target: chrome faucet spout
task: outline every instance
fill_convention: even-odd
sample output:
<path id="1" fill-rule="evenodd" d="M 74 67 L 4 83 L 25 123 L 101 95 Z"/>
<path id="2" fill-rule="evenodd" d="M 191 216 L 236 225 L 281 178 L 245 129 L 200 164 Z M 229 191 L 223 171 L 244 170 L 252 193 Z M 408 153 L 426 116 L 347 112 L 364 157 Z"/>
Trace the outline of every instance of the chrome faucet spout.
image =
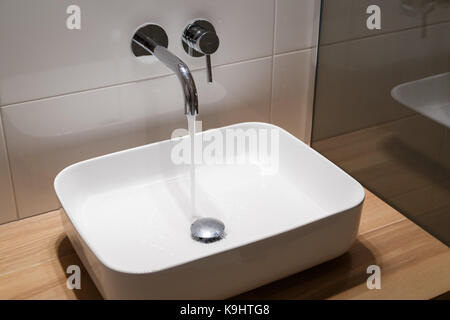
<path id="1" fill-rule="evenodd" d="M 159 44 L 143 32 L 137 31 L 132 39 L 133 43 L 137 45 L 149 53 L 153 55 L 166 66 L 175 73 L 179 80 L 183 91 L 184 101 L 184 110 L 185 114 L 194 115 L 198 114 L 198 97 L 195 83 L 191 73 L 187 65 L 180 59 L 163 46 Z"/>

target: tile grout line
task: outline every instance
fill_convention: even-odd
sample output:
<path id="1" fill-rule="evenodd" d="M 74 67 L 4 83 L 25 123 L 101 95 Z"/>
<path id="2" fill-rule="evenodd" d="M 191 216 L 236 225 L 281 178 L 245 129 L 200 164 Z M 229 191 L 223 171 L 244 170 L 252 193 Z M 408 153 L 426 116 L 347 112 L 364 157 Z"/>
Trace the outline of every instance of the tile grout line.
<path id="1" fill-rule="evenodd" d="M 275 71 L 274 73 L 275 65 L 275 45 L 276 35 L 277 21 L 276 17 L 277 11 L 277 4 L 278 0 L 274 0 L 273 15 L 273 20 L 272 41 L 272 49 L 271 70 L 271 77 L 270 81 L 271 85 L 270 90 L 270 104 L 269 121 L 272 125 L 273 123 L 274 93 L 274 89 Z"/>
<path id="2" fill-rule="evenodd" d="M 152 76 L 140 79 L 133 80 L 127 81 L 95 87 L 67 92 L 26 100 L 17 101 L 0 105 L 0 109 L 13 107 L 22 104 L 29 103 L 63 97 L 83 93 L 87 93 L 99 90 L 118 87 L 148 81 L 156 80 L 165 78 L 175 76 L 174 73 L 170 73 L 166 74 L 161 74 L 156 76 Z M 213 68 L 221 68 L 230 66 L 234 66 L 239 64 L 255 62 L 270 58 L 282 56 L 299 53 L 305 51 L 311 50 L 317 47 L 315 46 L 307 47 L 290 51 L 275 53 L 274 42 L 272 45 L 272 54 L 240 60 L 228 63 L 214 65 Z M 193 73 L 204 70 L 204 68 L 191 69 Z M 275 33 L 275 29 L 273 32 Z"/>
<path id="3" fill-rule="evenodd" d="M 13 107 L 17 105 L 22 104 L 57 98 L 78 94 L 83 93 L 87 93 L 99 90 L 118 87 L 148 81 L 156 80 L 166 78 L 171 76 L 175 77 L 175 73 L 171 72 L 169 73 L 155 76 L 151 76 L 147 78 L 133 80 L 101 86 L 91 88 L 72 91 L 43 97 L 9 103 L 2 105 L 0 105 L 0 109 Z M 231 66 L 247 63 L 255 62 L 274 57 L 271 55 L 265 55 L 263 56 L 250 58 L 223 64 L 214 65 L 213 69 L 217 68 L 221 68 Z M 197 69 L 192 69 L 191 72 L 194 73 L 200 71 L 205 70 L 205 68 L 199 68 Z"/>
<path id="4" fill-rule="evenodd" d="M 287 56 L 290 55 L 303 52 L 312 50 L 318 47 L 317 44 L 315 45 L 306 47 L 298 49 L 296 49 L 274 53 L 274 56 L 279 57 Z"/>
<path id="5" fill-rule="evenodd" d="M 394 30 L 376 34 L 375 35 L 359 36 L 352 38 L 341 40 L 336 41 L 328 43 L 321 44 L 321 46 L 330 46 L 340 44 L 347 42 L 351 42 L 356 41 L 368 39 L 375 38 L 383 36 L 390 35 L 403 32 L 410 31 L 417 29 L 421 29 L 424 27 L 422 26 L 414 26 L 410 27 L 407 27 L 402 29 Z M 432 23 L 425 26 L 425 28 L 433 27 L 438 25 L 445 24 L 449 23 L 450 21 L 437 21 L 439 22 Z"/>

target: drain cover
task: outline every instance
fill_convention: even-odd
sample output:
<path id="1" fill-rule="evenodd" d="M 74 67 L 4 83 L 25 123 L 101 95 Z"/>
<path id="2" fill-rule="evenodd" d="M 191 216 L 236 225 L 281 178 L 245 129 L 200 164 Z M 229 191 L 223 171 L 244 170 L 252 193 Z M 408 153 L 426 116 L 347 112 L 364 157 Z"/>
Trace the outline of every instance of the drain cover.
<path id="1" fill-rule="evenodd" d="M 191 235 L 194 240 L 205 243 L 208 243 L 220 240 L 224 237 L 224 231 L 225 227 L 224 223 L 217 219 L 211 218 L 200 218 L 193 222 L 190 227 L 191 231 Z"/>

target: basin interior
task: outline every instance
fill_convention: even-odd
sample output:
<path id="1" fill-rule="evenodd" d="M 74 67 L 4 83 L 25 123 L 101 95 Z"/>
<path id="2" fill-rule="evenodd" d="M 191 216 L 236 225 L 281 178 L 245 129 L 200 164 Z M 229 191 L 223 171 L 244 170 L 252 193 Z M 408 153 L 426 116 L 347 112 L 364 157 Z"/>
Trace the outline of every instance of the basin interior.
<path id="1" fill-rule="evenodd" d="M 129 273 L 146 273 L 166 269 L 290 230 L 359 204 L 364 196 L 361 186 L 354 180 L 310 148 L 283 130 L 266 124 L 246 124 L 246 126 L 261 126 L 280 129 L 280 160 L 279 169 L 269 173 L 261 163 L 229 164 L 197 164 L 196 175 L 196 213 L 192 215 L 190 197 L 190 165 L 173 165 L 170 160 L 171 141 L 166 141 L 97 158 L 76 164 L 63 170 L 55 181 L 55 188 L 65 210 L 75 228 L 100 261 L 113 270 Z M 226 235 L 222 240 L 206 244 L 195 241 L 191 238 L 190 225 L 197 217 L 214 217 L 224 222 Z M 311 172 L 317 166 L 318 173 Z M 297 170 L 300 166 L 306 171 Z M 323 204 L 326 197 L 329 201 Z"/>

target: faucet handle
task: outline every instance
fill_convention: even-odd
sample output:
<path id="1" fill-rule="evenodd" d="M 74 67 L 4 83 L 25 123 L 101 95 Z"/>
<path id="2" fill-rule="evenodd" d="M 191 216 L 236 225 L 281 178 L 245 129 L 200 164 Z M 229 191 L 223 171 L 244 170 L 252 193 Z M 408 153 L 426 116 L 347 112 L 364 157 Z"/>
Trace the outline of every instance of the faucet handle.
<path id="1" fill-rule="evenodd" d="M 184 31 L 182 35 L 182 42 L 184 49 L 189 56 L 198 57 L 205 56 L 206 58 L 207 76 L 208 82 L 212 82 L 212 74 L 211 59 L 210 55 L 216 52 L 219 46 L 220 41 L 216 33 L 213 25 L 209 22 L 205 20 L 197 20 L 187 26 Z"/>

